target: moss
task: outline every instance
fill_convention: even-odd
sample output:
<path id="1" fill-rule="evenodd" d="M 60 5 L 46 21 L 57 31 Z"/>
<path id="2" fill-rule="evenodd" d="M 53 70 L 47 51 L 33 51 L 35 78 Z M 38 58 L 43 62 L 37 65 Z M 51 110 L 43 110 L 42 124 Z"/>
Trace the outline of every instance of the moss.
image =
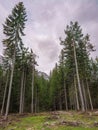
<path id="1" fill-rule="evenodd" d="M 20 116 L 15 117 L 15 121 L 14 118 L 13 116 L 13 119 L 10 115 L 11 121 L 11 123 L 4 128 L 5 127 L 0 127 L 0 130 L 98 130 L 98 127 L 95 127 L 94 125 L 95 121 L 98 122 L 98 116 L 93 116 L 92 114 L 92 116 L 87 114 L 83 114 L 75 112 L 58 112 L 58 118 L 51 119 L 53 118 L 52 114 L 46 113 L 33 116 L 29 115 L 25 117 L 18 117 Z M 72 124 L 74 122 L 80 122 L 81 125 L 71 126 L 68 124 Z M 61 122 L 65 122 L 63 121 L 67 122 L 68 123 L 63 123 Z M 49 118 L 50 117 L 52 118 Z"/>

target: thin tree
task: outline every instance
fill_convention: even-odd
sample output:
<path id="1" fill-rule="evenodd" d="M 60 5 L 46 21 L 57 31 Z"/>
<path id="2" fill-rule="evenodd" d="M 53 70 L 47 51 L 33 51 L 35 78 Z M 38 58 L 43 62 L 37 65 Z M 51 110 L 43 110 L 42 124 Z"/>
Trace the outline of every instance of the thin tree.
<path id="1" fill-rule="evenodd" d="M 78 93 L 77 88 L 76 81 L 76 77 L 74 75 L 74 84 L 75 90 L 76 102 L 76 109 L 79 110 L 80 110 L 79 103 Z"/>
<path id="2" fill-rule="evenodd" d="M 26 16 L 26 12 L 24 6 L 22 2 L 19 2 L 12 11 L 12 15 L 9 15 L 7 19 L 6 17 L 6 21 L 4 25 L 3 26 L 4 30 L 4 34 L 8 37 L 7 39 L 3 40 L 3 43 L 6 48 L 5 51 L 6 51 L 6 55 L 7 55 L 12 59 L 11 66 L 11 73 L 10 77 L 9 88 L 7 102 L 5 117 L 6 120 L 9 110 L 10 101 L 11 93 L 13 78 L 13 76 L 15 65 L 16 56 L 20 48 L 21 48 L 22 42 L 21 36 L 25 36 L 24 35 L 23 31 L 25 27 Z"/>
<path id="3" fill-rule="evenodd" d="M 31 105 L 31 113 L 34 113 L 34 82 L 35 68 L 35 64 L 37 64 L 37 62 L 35 60 L 36 56 L 33 52 L 31 48 L 31 56 L 30 54 L 31 58 L 31 63 L 32 77 L 32 83 L 31 87 L 32 85 L 31 90 L 32 94 Z"/>
<path id="4" fill-rule="evenodd" d="M 19 113 L 22 114 L 23 113 L 24 101 L 25 87 L 26 73 L 26 69 L 28 66 L 28 62 L 29 58 L 28 60 L 29 51 L 28 53 L 28 48 L 23 47 L 22 49 L 21 60 L 20 66 L 21 74 L 21 85 L 20 89 L 21 87 L 20 92 L 20 102 Z"/>
<path id="5" fill-rule="evenodd" d="M 76 73 L 78 85 L 80 95 L 81 105 L 82 111 L 85 111 L 85 107 L 84 103 L 82 90 L 81 87 L 79 73 L 78 66 L 76 54 L 76 50 L 74 41 L 73 39 L 73 43 L 74 55 L 75 65 L 76 69 Z"/>
<path id="6" fill-rule="evenodd" d="M 5 86 L 4 95 L 2 105 L 1 111 L 1 115 L 3 115 L 4 110 L 4 106 L 6 97 L 8 84 L 9 78 L 9 71 L 7 71 L 6 77 L 6 81 Z"/>

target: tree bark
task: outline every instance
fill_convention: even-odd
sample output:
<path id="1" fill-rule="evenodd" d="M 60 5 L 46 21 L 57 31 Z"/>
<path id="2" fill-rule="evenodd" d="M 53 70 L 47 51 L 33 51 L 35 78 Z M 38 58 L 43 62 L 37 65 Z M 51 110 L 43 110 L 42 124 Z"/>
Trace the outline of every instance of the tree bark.
<path id="1" fill-rule="evenodd" d="M 74 78 L 74 84 L 75 90 L 76 102 L 76 108 L 79 112 L 80 109 L 79 106 L 79 102 L 77 89 L 75 75 Z"/>
<path id="2" fill-rule="evenodd" d="M 32 96 L 31 109 L 31 113 L 34 113 L 34 65 L 33 63 L 32 74 Z"/>
<path id="3" fill-rule="evenodd" d="M 7 73 L 7 77 L 5 87 L 3 100 L 2 105 L 1 111 L 1 115 L 3 115 L 4 108 L 5 100 L 7 92 L 8 83 L 9 79 L 8 81 L 9 77 L 9 70 Z"/>
<path id="4" fill-rule="evenodd" d="M 65 78 L 64 80 L 64 91 L 65 99 L 66 111 L 68 111 L 68 107 L 67 98 L 66 87 L 65 82 Z M 65 76 L 64 75 L 64 77 L 65 77 Z"/>
<path id="5" fill-rule="evenodd" d="M 23 89 L 24 77 L 24 71 L 23 69 L 21 80 L 21 84 L 20 97 L 20 105 L 19 110 L 19 114 L 22 114 L 22 110 L 23 102 Z"/>
<path id="6" fill-rule="evenodd" d="M 59 101 L 59 109 L 62 110 L 62 106 L 61 97 L 61 91 L 60 89 Z"/>
<path id="7" fill-rule="evenodd" d="M 38 97 L 37 91 L 37 87 L 36 85 L 35 97 L 35 114 L 37 111 L 37 97 L 38 99 L 37 95 Z"/>
<path id="8" fill-rule="evenodd" d="M 92 111 L 93 111 L 93 106 L 91 96 L 89 88 L 87 79 L 86 78 L 87 89 L 90 102 L 90 106 Z"/>
<path id="9" fill-rule="evenodd" d="M 8 94 L 7 103 L 5 115 L 5 120 L 7 118 L 9 110 L 10 100 L 11 96 L 12 84 L 14 71 L 15 63 L 15 51 L 14 49 L 13 61 L 11 71 L 10 81 L 9 85 L 9 89 Z"/>
<path id="10" fill-rule="evenodd" d="M 82 81 L 83 94 L 85 104 L 85 108 L 87 112 L 87 102 L 86 93 L 83 80 Z"/>
<path id="11" fill-rule="evenodd" d="M 39 112 L 39 93 L 37 93 L 37 112 Z"/>
<path id="12" fill-rule="evenodd" d="M 25 100 L 25 91 L 26 79 L 26 73 L 24 71 L 24 78 L 23 91 L 23 96 L 22 94 L 23 98 L 22 96 L 23 101 L 22 106 L 22 114 L 24 112 Z"/>
<path id="13" fill-rule="evenodd" d="M 76 54 L 76 50 L 74 41 L 73 40 L 73 44 L 74 54 L 75 63 L 76 71 L 77 79 L 79 92 L 80 94 L 81 106 L 83 113 L 85 111 L 84 102 L 83 98 L 82 89 L 81 87 L 79 74 L 78 67 Z"/>

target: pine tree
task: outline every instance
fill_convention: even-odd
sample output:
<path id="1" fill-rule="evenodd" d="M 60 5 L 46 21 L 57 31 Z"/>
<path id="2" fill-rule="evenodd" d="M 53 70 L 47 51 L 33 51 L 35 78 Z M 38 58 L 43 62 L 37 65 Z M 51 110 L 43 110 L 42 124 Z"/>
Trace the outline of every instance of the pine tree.
<path id="1" fill-rule="evenodd" d="M 65 40 L 61 40 L 61 44 L 64 46 L 64 50 L 63 48 L 65 55 L 66 59 L 67 73 L 68 71 L 67 76 L 67 80 L 69 76 L 69 81 L 72 76 L 71 82 L 72 81 L 70 84 L 75 84 L 75 88 L 76 87 L 76 83 L 73 81 L 75 81 L 74 77 L 76 76 L 77 77 L 77 81 L 78 87 L 80 98 L 82 111 L 84 111 L 86 106 L 86 98 L 85 93 L 86 95 L 85 88 L 83 85 L 84 83 L 84 79 L 85 71 L 83 69 L 84 67 L 86 71 L 89 67 L 90 66 L 86 66 L 87 64 L 84 64 L 87 62 L 88 64 L 87 60 L 88 60 L 88 56 L 87 51 L 86 52 L 87 47 L 93 48 L 91 43 L 90 45 L 88 41 L 87 43 L 87 39 L 85 44 L 84 38 L 85 40 L 85 38 L 82 33 L 82 30 L 76 21 L 75 23 L 71 22 L 70 24 L 70 25 L 67 26 L 65 32 L 66 36 Z M 88 46 L 86 46 L 86 45 L 88 42 Z M 86 74 L 85 78 L 87 76 Z M 84 102 L 85 99 L 85 104 Z M 82 81 L 82 85 L 81 83 Z"/>
<path id="2" fill-rule="evenodd" d="M 28 48 L 22 47 L 22 52 L 20 58 L 20 62 L 21 60 L 20 64 L 21 78 L 21 85 L 20 89 L 21 87 L 20 92 L 20 102 L 19 113 L 22 114 L 24 109 L 24 104 L 25 90 L 26 76 L 27 69 L 28 67 L 29 55 Z"/>
<path id="3" fill-rule="evenodd" d="M 32 94 L 31 107 L 31 112 L 34 113 L 34 80 L 35 70 L 35 66 L 37 63 L 35 60 L 36 56 L 33 52 L 31 48 L 30 58 L 31 58 L 30 64 L 32 72 L 32 85 L 31 89 L 32 87 L 31 91 L 32 89 Z"/>
<path id="4" fill-rule="evenodd" d="M 64 92 L 64 96 L 65 100 L 64 103 L 65 101 L 65 106 L 66 110 L 68 110 L 68 106 L 67 95 L 66 82 L 65 84 L 66 80 L 66 68 L 65 64 L 66 66 L 65 60 L 64 51 L 62 48 L 60 56 L 59 59 L 60 57 L 59 62 L 59 75 L 60 83 L 63 88 L 62 88 Z"/>
<path id="5" fill-rule="evenodd" d="M 25 27 L 26 16 L 26 12 L 24 6 L 22 2 L 19 2 L 12 11 L 12 15 L 9 15 L 7 19 L 6 17 L 6 21 L 4 25 L 3 24 L 4 32 L 4 33 L 7 37 L 7 39 L 3 40 L 3 43 L 5 47 L 5 55 L 6 55 L 11 58 L 11 73 L 10 78 L 9 89 L 7 103 L 5 117 L 6 118 L 8 114 L 9 110 L 10 101 L 11 93 L 13 78 L 14 69 L 15 65 L 16 56 L 19 50 L 20 48 L 21 50 L 22 42 L 21 36 L 25 36 L 24 35 L 23 31 Z"/>

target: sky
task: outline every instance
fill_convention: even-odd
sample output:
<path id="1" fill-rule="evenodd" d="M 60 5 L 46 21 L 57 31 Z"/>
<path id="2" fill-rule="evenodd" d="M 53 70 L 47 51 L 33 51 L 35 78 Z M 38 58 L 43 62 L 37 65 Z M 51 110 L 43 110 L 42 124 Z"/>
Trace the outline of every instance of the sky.
<path id="1" fill-rule="evenodd" d="M 55 65 L 55 63 L 59 61 L 58 57 L 60 53 L 61 48 L 59 38 L 61 37 L 65 38 L 64 31 L 64 30 L 69 23 L 70 25 L 70 21 L 74 21 L 72 22 L 78 21 L 81 26 L 82 30 L 83 28 L 83 33 L 86 34 L 88 33 L 90 35 L 90 39 L 93 44 L 95 47 L 96 51 L 91 54 L 93 58 L 97 56 L 98 56 L 98 6 L 98 0 L 20 0 L 0 0 L 0 54 L 4 53 L 3 52 L 3 48 L 2 41 L 5 37 L 3 33 L 3 29 L 2 25 L 5 21 L 9 14 L 11 14 L 12 9 L 17 3 L 22 1 L 23 2 L 26 9 L 27 14 L 27 18 L 26 27 L 24 31 L 26 35 L 23 39 L 23 43 L 24 43 L 26 47 L 32 48 L 34 52 L 38 57 L 36 59 L 38 63 L 39 66 L 36 68 L 40 71 L 42 71 L 48 74 L 49 74 L 50 70 L 52 70 Z"/>

